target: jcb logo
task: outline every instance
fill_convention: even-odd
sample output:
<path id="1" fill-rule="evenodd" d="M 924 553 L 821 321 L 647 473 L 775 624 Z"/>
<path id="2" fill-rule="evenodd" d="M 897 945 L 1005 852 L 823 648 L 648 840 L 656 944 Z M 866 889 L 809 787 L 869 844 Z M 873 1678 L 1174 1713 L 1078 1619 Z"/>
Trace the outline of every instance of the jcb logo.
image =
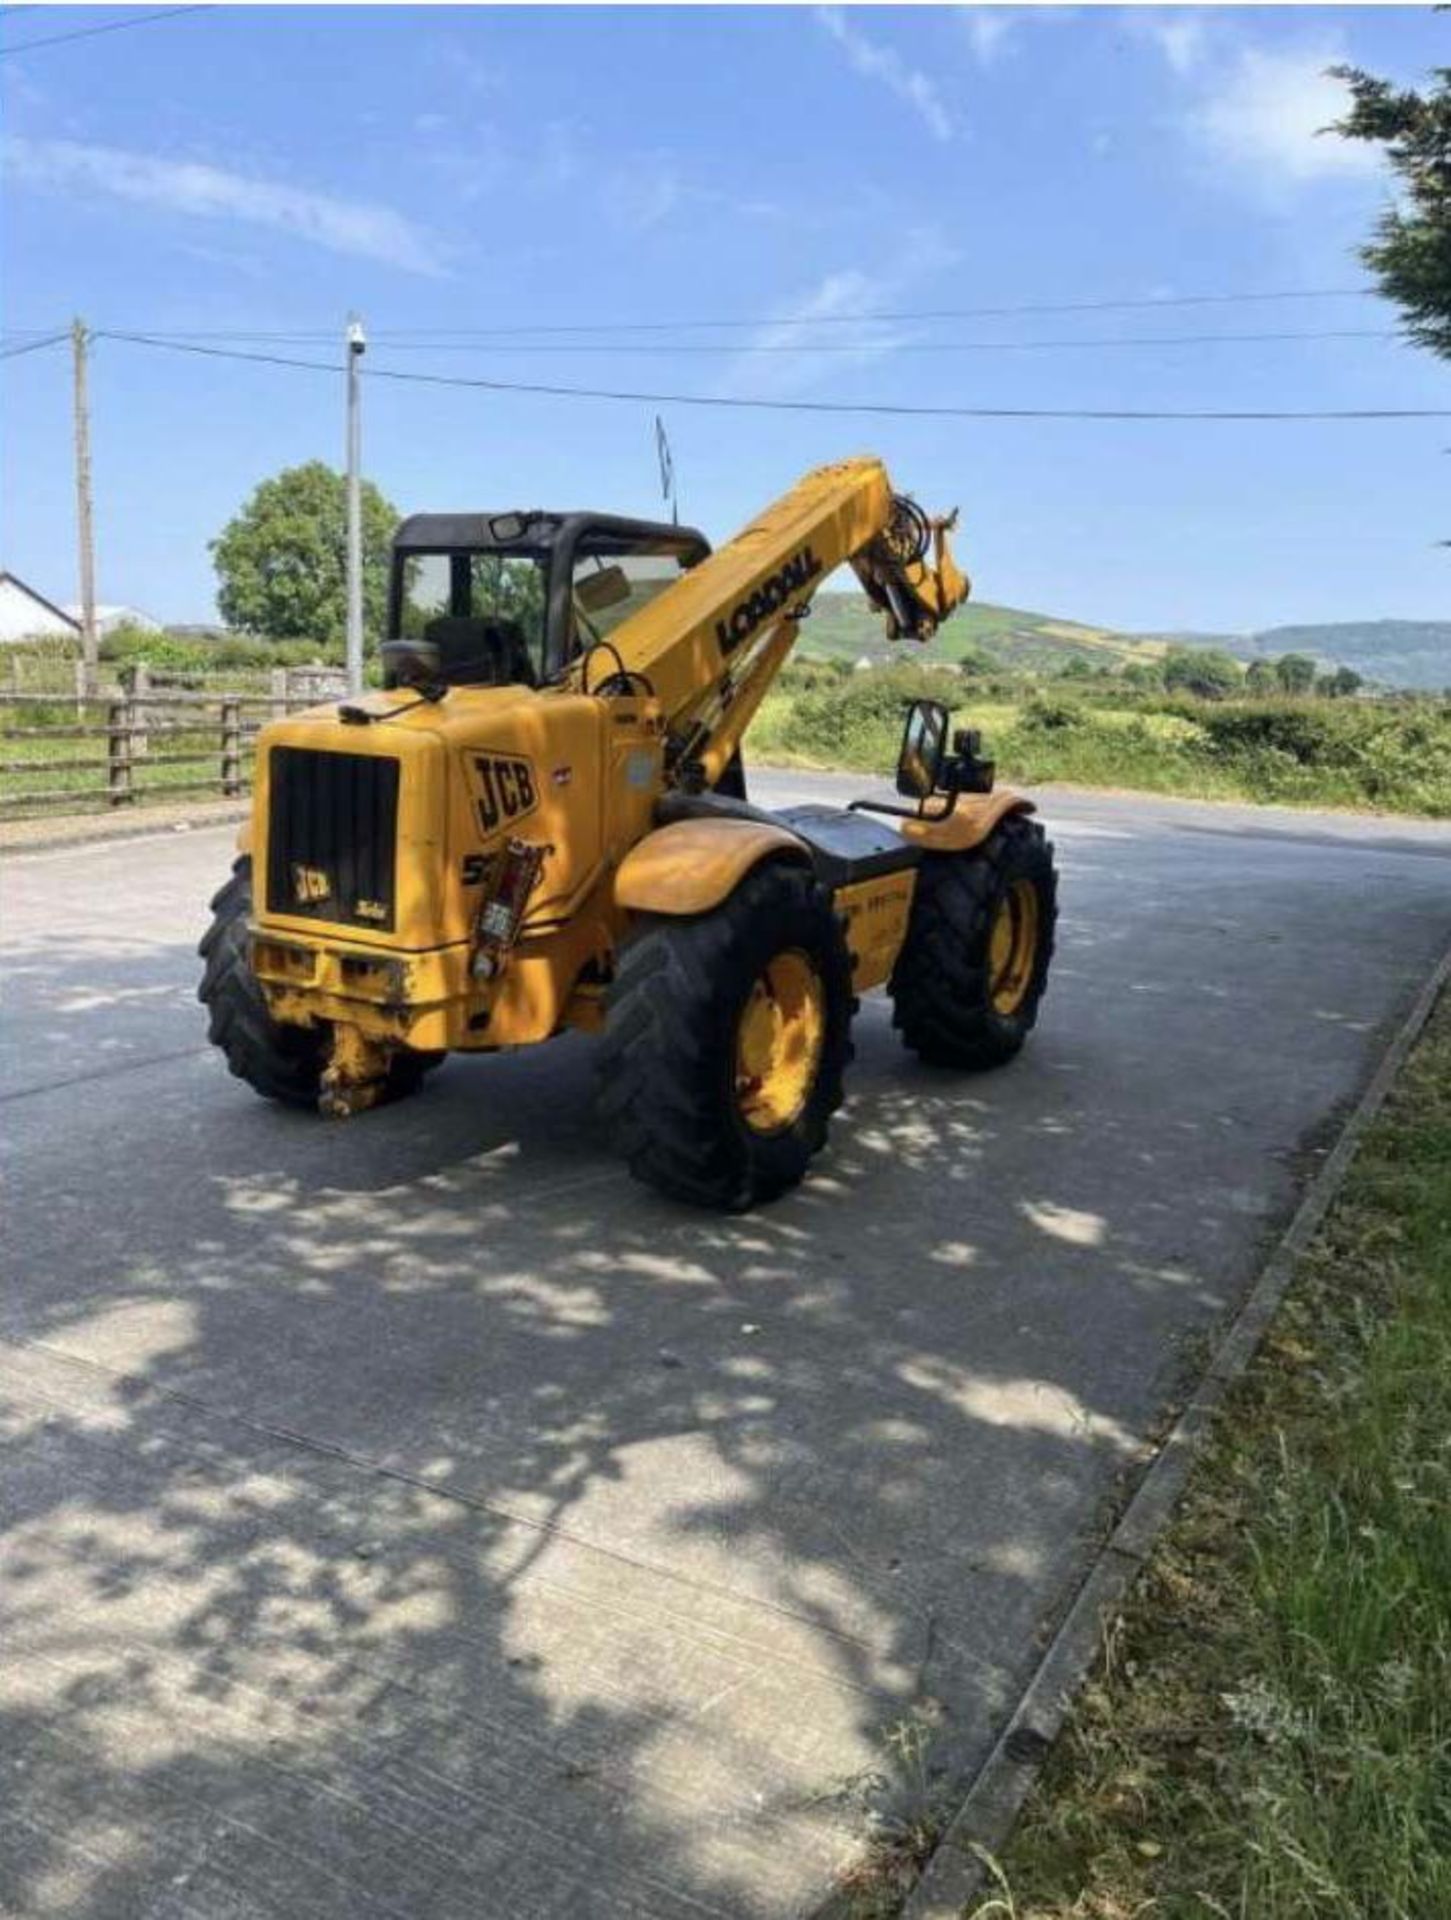
<path id="1" fill-rule="evenodd" d="M 330 880 L 325 869 L 294 863 L 291 870 L 295 902 L 303 905 L 319 903 L 328 899 L 331 891 Z"/>
<path id="2" fill-rule="evenodd" d="M 502 823 L 514 821 L 532 811 L 537 804 L 537 792 L 531 763 L 523 759 L 491 755 L 475 755 L 473 763 L 478 785 L 477 811 L 483 835 L 491 835 Z"/>

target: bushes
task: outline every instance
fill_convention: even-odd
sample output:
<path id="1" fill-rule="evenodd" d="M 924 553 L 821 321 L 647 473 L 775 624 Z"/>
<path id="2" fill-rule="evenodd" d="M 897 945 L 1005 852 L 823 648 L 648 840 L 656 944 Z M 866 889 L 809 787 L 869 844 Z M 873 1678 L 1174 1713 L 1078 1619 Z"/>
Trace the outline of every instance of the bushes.
<path id="1" fill-rule="evenodd" d="M 960 704 L 964 690 L 962 677 L 949 668 L 907 664 L 853 673 L 843 681 L 805 690 L 794 700 L 779 743 L 790 751 L 833 765 L 888 768 L 896 761 L 906 704 L 913 698 L 933 698 L 953 708 Z"/>
<path id="2" fill-rule="evenodd" d="M 158 671 L 170 673 L 201 673 L 241 669 L 264 669 L 274 666 L 310 664 L 319 658 L 320 650 L 310 642 L 281 642 L 233 632 L 215 640 L 197 639 L 132 627 L 117 627 L 100 641 L 100 659 L 122 668 L 142 660 Z"/>
<path id="3" fill-rule="evenodd" d="M 1323 705 L 1260 703 L 1224 707 L 1197 715 L 1205 736 L 1204 753 L 1249 775 L 1257 795 L 1268 798 L 1317 798 L 1439 814 L 1451 813 L 1451 705 L 1429 701 L 1343 702 Z"/>
<path id="4" fill-rule="evenodd" d="M 1028 701 L 1022 711 L 1018 724 L 1020 730 L 1053 734 L 1082 725 L 1086 717 L 1086 709 L 1078 703 L 1045 696 L 1036 696 Z"/>
<path id="5" fill-rule="evenodd" d="M 1027 697 L 1019 681 L 1015 704 L 985 713 L 987 746 L 1006 776 L 1028 781 L 1062 781 L 1200 796 L 1373 808 L 1451 818 L 1451 701 L 1415 697 L 1321 701 L 1284 697 L 1195 699 L 1116 687 L 1108 699 L 1084 683 L 1070 695 L 1061 685 Z M 911 663 L 833 678 L 784 676 L 747 741 L 747 752 L 803 759 L 820 765 L 887 772 L 896 760 L 904 705 L 912 697 L 943 699 L 959 724 L 972 724 L 988 690 L 947 668 Z"/>

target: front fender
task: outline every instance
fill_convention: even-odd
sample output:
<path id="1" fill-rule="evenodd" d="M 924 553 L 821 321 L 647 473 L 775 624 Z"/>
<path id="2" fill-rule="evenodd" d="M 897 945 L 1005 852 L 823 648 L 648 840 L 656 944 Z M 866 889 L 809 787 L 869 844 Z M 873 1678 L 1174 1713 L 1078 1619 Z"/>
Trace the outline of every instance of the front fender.
<path id="1" fill-rule="evenodd" d="M 1029 814 L 1037 811 L 1034 802 L 1008 789 L 986 795 L 958 795 L 951 813 L 942 819 L 912 818 L 900 822 L 900 831 L 908 841 L 928 852 L 952 853 L 971 850 L 986 840 L 1004 818 L 1017 814 Z"/>
<path id="2" fill-rule="evenodd" d="M 758 821 L 725 817 L 718 819 L 686 819 L 654 830 L 632 848 L 615 875 L 615 897 L 618 905 L 631 911 L 683 916 L 701 914 L 719 905 L 754 867 L 767 858 L 788 858 L 808 866 L 811 858 L 803 842 L 785 827 Z"/>

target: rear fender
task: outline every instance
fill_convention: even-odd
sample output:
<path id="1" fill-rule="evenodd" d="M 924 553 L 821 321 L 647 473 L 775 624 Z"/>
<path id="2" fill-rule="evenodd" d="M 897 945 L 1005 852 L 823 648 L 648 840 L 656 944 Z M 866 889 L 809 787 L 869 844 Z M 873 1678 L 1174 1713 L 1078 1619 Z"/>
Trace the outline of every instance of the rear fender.
<path id="1" fill-rule="evenodd" d="M 1032 801 L 1008 789 L 985 795 L 958 795 L 951 813 L 940 819 L 914 817 L 900 822 L 900 831 L 909 842 L 927 852 L 950 853 L 968 851 L 982 844 L 1006 817 L 1033 813 L 1037 809 Z"/>
<path id="2" fill-rule="evenodd" d="M 632 912 L 685 916 L 704 913 L 719 905 L 758 863 L 771 858 L 784 858 L 809 867 L 811 858 L 805 844 L 785 827 L 759 821 L 725 817 L 718 819 L 688 819 L 657 828 L 637 843 L 622 862 L 614 879 L 617 905 Z"/>

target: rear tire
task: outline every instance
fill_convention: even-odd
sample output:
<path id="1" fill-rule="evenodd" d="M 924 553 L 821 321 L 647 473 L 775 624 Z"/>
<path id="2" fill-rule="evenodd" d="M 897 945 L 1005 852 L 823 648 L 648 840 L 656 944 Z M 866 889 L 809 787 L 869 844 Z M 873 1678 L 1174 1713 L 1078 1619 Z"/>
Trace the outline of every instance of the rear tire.
<path id="1" fill-rule="evenodd" d="M 849 953 L 828 892 L 806 868 L 775 862 L 755 868 L 715 910 L 693 918 L 651 917 L 622 955 L 609 1000 L 598 1064 L 600 1111 L 635 1177 L 676 1199 L 718 1209 L 741 1210 L 771 1199 L 799 1183 L 826 1141 L 830 1116 L 841 1103 L 854 1003 Z"/>
<path id="2" fill-rule="evenodd" d="M 206 964 L 197 994 L 209 1014 L 208 1039 L 225 1053 L 230 1072 L 248 1083 L 259 1095 L 299 1108 L 316 1108 L 328 1048 L 329 1030 L 324 1023 L 306 1029 L 274 1021 L 250 963 L 247 931 L 252 911 L 252 860 L 245 855 L 234 863 L 233 876 L 211 900 L 212 923 L 197 949 Z M 393 1101 L 417 1090 L 427 1071 L 445 1057 L 441 1054 L 403 1051 L 396 1053 L 389 1066 L 384 1097 Z"/>
<path id="3" fill-rule="evenodd" d="M 1046 985 L 1055 936 L 1057 881 L 1052 849 L 1040 824 L 1020 814 L 1005 819 L 982 847 L 958 854 L 926 854 L 920 864 L 908 932 L 889 983 L 894 1022 L 907 1046 L 928 1063 L 962 1069 L 983 1069 L 1003 1064 L 1017 1054 L 1034 1025 Z"/>

